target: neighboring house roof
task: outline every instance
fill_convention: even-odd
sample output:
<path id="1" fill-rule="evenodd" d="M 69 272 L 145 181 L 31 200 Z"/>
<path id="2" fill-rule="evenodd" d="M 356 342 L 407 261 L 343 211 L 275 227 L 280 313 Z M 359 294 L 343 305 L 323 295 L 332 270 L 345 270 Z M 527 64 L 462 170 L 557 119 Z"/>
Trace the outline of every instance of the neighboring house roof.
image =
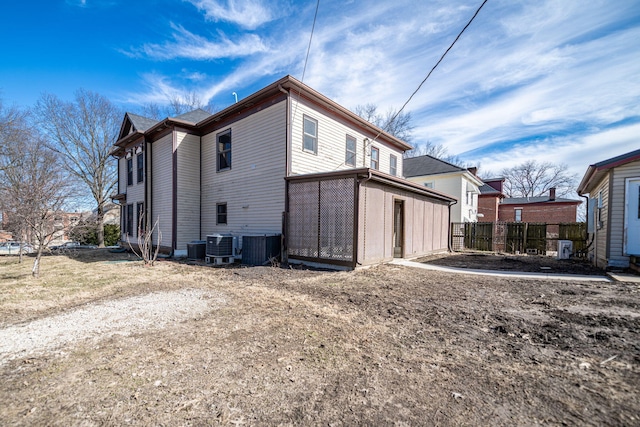
<path id="1" fill-rule="evenodd" d="M 509 198 L 504 198 L 500 204 L 507 205 L 522 205 L 540 203 L 571 203 L 578 204 L 583 203 L 579 200 L 570 199 L 562 198 L 556 198 L 552 200 L 547 196 L 543 196 L 539 197 L 531 197 Z"/>
<path id="2" fill-rule="evenodd" d="M 487 184 L 483 184 L 483 185 L 479 187 L 480 195 L 490 195 L 503 196 L 502 193 L 494 188 Z"/>
<path id="3" fill-rule="evenodd" d="M 198 109 L 176 116 L 175 119 L 195 124 L 207 118 L 212 115 L 212 114 L 202 109 Z"/>
<path id="4" fill-rule="evenodd" d="M 629 163 L 640 160 L 640 149 L 596 163 L 589 166 L 578 188 L 578 194 L 582 195 L 593 190 L 594 186 L 599 183 L 608 170 Z"/>
<path id="5" fill-rule="evenodd" d="M 429 155 L 425 155 L 403 159 L 403 171 L 405 177 L 409 177 L 439 174 L 457 172 L 463 172 L 467 171 L 466 169 L 452 164 Z"/>

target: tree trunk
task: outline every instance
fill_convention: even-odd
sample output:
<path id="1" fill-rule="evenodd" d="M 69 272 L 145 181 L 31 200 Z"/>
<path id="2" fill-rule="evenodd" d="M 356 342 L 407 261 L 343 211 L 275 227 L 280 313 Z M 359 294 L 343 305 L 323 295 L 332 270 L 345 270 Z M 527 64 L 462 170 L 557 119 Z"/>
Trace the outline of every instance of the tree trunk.
<path id="1" fill-rule="evenodd" d="M 97 222 L 96 220 L 98 247 L 101 248 L 105 247 L 104 238 L 104 207 L 103 203 L 99 203 L 97 210 Z"/>
<path id="2" fill-rule="evenodd" d="M 42 254 L 42 245 L 39 245 L 39 247 L 37 251 L 32 270 L 32 277 L 37 278 L 39 277 L 39 272 L 40 262 Z"/>

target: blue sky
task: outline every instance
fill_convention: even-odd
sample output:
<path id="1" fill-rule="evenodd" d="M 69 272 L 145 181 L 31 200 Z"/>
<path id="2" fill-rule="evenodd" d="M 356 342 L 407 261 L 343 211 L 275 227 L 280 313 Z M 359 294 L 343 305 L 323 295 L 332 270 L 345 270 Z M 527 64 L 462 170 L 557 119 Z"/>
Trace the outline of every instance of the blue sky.
<path id="1" fill-rule="evenodd" d="M 582 177 L 589 164 L 640 148 L 640 3 L 636 0 L 542 0 L 538 1 L 490 0 L 432 76 L 406 107 L 413 117 L 415 145 L 428 141 L 442 145 L 466 162 L 480 164 L 481 171 L 494 171 L 532 159 L 568 164 L 569 171 Z M 0 59 L 0 95 L 6 105 L 32 106 L 44 91 L 68 100 L 79 87 L 100 93 L 130 111 L 149 103 L 163 104 L 171 96 L 191 93 L 222 108 L 234 102 L 233 91 L 241 98 L 288 74 L 301 79 L 317 2 L 285 0 L 158 0 L 31 0 L 5 2 L 0 24 L 4 52 Z M 303 82 L 348 108 L 367 103 L 376 103 L 381 111 L 401 107 L 480 5 L 480 0 L 377 0 L 345 1 L 321 0 Z"/>

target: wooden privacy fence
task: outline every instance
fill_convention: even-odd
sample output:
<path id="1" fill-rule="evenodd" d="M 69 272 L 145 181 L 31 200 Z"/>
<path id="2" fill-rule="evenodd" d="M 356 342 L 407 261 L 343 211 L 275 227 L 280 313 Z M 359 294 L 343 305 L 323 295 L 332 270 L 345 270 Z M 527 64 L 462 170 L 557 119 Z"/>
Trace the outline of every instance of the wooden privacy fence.
<path id="1" fill-rule="evenodd" d="M 458 251 L 467 249 L 520 254 L 544 254 L 557 253 L 559 240 L 569 240 L 573 242 L 572 256 L 583 257 L 586 253 L 586 223 L 535 223 L 513 222 L 493 222 L 491 223 L 451 223 L 451 246 L 454 251 Z"/>

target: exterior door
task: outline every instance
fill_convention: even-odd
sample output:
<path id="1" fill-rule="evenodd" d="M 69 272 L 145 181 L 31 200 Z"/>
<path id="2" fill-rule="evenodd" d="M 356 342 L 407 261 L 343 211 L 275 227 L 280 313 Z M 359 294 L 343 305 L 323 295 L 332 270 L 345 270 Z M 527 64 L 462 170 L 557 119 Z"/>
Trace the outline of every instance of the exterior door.
<path id="1" fill-rule="evenodd" d="M 625 238 L 627 255 L 640 255 L 640 178 L 634 178 L 627 181 L 626 196 L 626 209 L 625 216 L 626 234 Z"/>
<path id="2" fill-rule="evenodd" d="M 404 215 L 403 208 L 403 202 L 395 199 L 394 204 L 394 221 L 393 234 L 394 254 L 394 258 L 402 258 L 403 256 L 404 227 L 403 223 L 404 223 L 403 219 Z"/>

